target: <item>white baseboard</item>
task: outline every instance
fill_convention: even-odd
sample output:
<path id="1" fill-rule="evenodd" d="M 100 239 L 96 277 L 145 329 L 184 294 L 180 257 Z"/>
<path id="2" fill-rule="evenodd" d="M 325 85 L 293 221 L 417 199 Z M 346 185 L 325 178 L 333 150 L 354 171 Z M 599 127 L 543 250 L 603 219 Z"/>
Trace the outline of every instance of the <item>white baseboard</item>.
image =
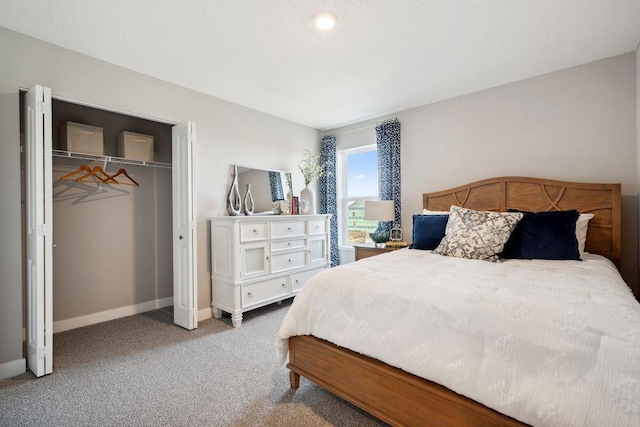
<path id="1" fill-rule="evenodd" d="M 53 326 L 53 333 L 61 332 L 103 322 L 141 313 L 173 305 L 173 297 L 153 300 L 135 305 L 109 310 L 101 312 L 55 322 Z M 198 321 L 202 321 L 213 317 L 212 308 L 210 307 L 198 311 Z M 26 328 L 22 329 L 23 342 L 26 338 Z"/>
<path id="2" fill-rule="evenodd" d="M 199 322 L 213 317 L 213 311 L 212 307 L 208 307 L 210 308 L 203 309 L 198 311 L 198 320 Z"/>
<path id="3" fill-rule="evenodd" d="M 0 380 L 10 378 L 15 376 L 20 375 L 26 372 L 26 359 L 22 358 L 13 361 L 7 362 L 0 364 Z"/>
<path id="4" fill-rule="evenodd" d="M 173 305 L 173 297 L 158 299 L 138 304 L 114 309 L 69 319 L 54 322 L 53 327 L 53 333 L 56 333 L 116 319 L 149 311 Z"/>

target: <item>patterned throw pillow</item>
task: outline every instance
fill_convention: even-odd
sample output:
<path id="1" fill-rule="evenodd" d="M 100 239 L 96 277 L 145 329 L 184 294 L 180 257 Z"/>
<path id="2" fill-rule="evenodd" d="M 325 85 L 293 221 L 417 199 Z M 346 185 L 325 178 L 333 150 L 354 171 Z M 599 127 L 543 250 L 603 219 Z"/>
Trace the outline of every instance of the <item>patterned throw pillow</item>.
<path id="1" fill-rule="evenodd" d="M 456 206 L 451 206 L 444 237 L 434 252 L 441 255 L 490 261 L 495 262 L 502 262 L 497 254 L 501 252 L 514 229 L 522 217 L 522 213 L 513 213 L 482 211 L 477 211 Z"/>

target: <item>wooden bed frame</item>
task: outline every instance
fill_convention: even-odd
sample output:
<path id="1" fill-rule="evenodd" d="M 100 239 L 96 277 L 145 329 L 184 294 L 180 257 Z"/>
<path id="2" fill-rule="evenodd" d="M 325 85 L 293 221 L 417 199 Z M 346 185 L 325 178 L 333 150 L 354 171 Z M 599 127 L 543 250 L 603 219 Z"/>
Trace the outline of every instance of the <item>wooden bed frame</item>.
<path id="1" fill-rule="evenodd" d="M 398 426 L 429 425 L 446 426 L 520 426 L 524 424 L 437 384 L 381 362 L 312 336 L 294 336 L 289 339 L 289 363 L 291 388 L 298 388 L 301 375 L 305 377 L 391 425 Z M 606 256 L 620 268 L 621 212 L 621 199 L 620 184 L 600 184 L 576 183 L 524 177 L 502 177 L 480 181 L 443 191 L 423 194 L 423 208 L 433 210 L 448 210 L 452 204 L 478 210 L 504 211 L 508 209 L 516 209 L 535 212 L 576 209 L 582 213 L 592 213 L 596 216 L 590 221 L 587 238 L 586 251 Z"/>

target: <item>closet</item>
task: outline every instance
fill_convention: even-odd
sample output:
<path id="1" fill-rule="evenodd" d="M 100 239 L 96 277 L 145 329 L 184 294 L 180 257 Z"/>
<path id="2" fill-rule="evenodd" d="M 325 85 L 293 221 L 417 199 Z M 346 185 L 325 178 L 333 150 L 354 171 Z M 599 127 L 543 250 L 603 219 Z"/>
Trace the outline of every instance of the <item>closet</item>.
<path id="1" fill-rule="evenodd" d="M 126 309 L 145 311 L 159 305 L 174 305 L 174 322 L 188 330 L 197 327 L 196 243 L 193 189 L 193 149 L 196 128 L 193 123 L 174 125 L 60 99 L 51 99 L 51 89 L 36 86 L 24 94 L 23 119 L 25 154 L 25 204 L 27 316 L 27 364 L 37 377 L 52 372 L 52 342 L 55 315 L 57 328 L 70 329 L 80 320 L 91 318 L 90 323 L 127 314 Z M 104 133 L 104 151 L 101 155 L 63 151 L 59 130 L 68 122 L 84 123 L 102 128 Z M 116 141 L 122 131 L 135 132 L 154 136 L 155 157 L 152 161 L 134 160 L 117 156 Z"/>

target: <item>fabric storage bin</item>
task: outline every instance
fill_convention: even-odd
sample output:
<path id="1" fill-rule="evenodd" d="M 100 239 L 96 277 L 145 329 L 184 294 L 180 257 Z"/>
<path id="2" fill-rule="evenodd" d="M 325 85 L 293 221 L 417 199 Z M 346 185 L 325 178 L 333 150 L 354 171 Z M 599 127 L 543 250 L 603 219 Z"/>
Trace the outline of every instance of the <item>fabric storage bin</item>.
<path id="1" fill-rule="evenodd" d="M 119 134 L 117 142 L 117 156 L 128 159 L 144 161 L 154 161 L 154 136 L 125 131 Z"/>
<path id="2" fill-rule="evenodd" d="M 104 155 L 104 149 L 103 130 L 102 128 L 74 122 L 65 122 L 61 128 L 61 149 L 72 152 L 100 155 Z"/>

